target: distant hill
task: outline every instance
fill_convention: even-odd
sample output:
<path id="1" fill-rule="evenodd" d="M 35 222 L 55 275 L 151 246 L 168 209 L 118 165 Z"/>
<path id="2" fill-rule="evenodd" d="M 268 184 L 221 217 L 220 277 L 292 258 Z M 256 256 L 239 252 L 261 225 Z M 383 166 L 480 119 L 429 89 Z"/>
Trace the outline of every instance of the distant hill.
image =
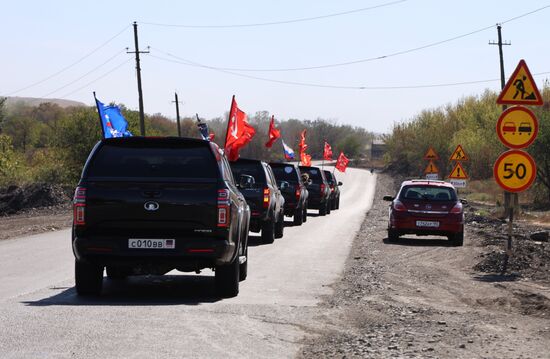
<path id="1" fill-rule="evenodd" d="M 76 106 L 77 107 L 84 106 L 88 106 L 81 102 L 69 100 L 59 99 L 47 99 L 27 97 L 7 97 L 6 106 L 9 107 L 13 106 L 18 103 L 23 103 L 27 105 L 34 106 L 38 106 L 42 103 L 53 103 L 58 105 L 63 108 L 72 107 Z"/>

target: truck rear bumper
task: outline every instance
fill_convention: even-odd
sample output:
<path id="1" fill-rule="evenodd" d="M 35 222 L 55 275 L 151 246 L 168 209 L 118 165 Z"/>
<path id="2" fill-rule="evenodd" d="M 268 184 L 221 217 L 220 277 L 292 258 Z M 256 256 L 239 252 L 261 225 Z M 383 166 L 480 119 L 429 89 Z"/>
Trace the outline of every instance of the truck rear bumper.
<path id="1" fill-rule="evenodd" d="M 103 238 L 99 239 L 91 238 L 75 237 L 72 242 L 73 252 L 77 260 L 91 262 L 102 266 L 115 265 L 165 265 L 170 265 L 174 268 L 189 266 L 192 270 L 212 267 L 231 263 L 234 258 L 236 250 L 236 244 L 227 240 L 215 238 L 175 238 L 174 248 L 166 249 L 137 249 L 129 248 L 129 238 Z"/>

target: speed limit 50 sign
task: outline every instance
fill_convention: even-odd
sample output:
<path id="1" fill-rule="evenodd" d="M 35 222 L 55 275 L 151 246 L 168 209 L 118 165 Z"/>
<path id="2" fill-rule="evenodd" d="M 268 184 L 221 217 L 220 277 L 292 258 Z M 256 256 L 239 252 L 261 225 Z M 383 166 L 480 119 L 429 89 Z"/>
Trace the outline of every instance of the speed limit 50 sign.
<path id="1" fill-rule="evenodd" d="M 534 161 L 528 153 L 520 150 L 510 150 L 501 154 L 494 164 L 493 172 L 496 180 L 500 187 L 509 192 L 521 192 L 529 188 L 532 184 L 536 177 L 536 166 Z"/>

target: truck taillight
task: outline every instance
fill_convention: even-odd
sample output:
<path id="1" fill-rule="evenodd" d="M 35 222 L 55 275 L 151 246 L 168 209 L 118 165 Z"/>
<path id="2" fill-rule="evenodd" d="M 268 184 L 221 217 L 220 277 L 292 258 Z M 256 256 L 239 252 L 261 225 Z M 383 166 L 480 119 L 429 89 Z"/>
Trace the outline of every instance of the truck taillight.
<path id="1" fill-rule="evenodd" d="M 455 214 L 461 214 L 463 210 L 463 208 L 462 203 L 458 202 L 459 203 L 456 203 L 454 207 L 450 210 L 450 213 Z"/>
<path id="2" fill-rule="evenodd" d="M 325 184 L 320 184 L 320 193 L 321 197 L 324 197 L 325 193 Z"/>
<path id="3" fill-rule="evenodd" d="M 222 190 L 218 190 L 217 205 L 217 227 L 229 227 L 230 221 L 230 209 L 229 190 L 225 189 L 220 189 Z"/>
<path id="4" fill-rule="evenodd" d="M 85 225 L 86 199 L 86 187 L 76 187 L 73 199 L 73 225 Z"/>
<path id="5" fill-rule="evenodd" d="M 296 185 L 295 188 L 295 195 L 296 201 L 299 201 L 300 199 L 301 193 L 301 189 L 299 185 Z"/>
<path id="6" fill-rule="evenodd" d="M 395 211 L 402 212 L 407 211 L 407 209 L 405 205 L 400 201 L 396 199 L 393 203 L 393 208 Z"/>
<path id="7" fill-rule="evenodd" d="M 335 186 L 334 185 L 330 185 L 331 192 L 334 192 Z"/>
<path id="8" fill-rule="evenodd" d="M 267 208 L 269 207 L 270 199 L 270 189 L 266 187 L 263 191 L 263 208 Z"/>

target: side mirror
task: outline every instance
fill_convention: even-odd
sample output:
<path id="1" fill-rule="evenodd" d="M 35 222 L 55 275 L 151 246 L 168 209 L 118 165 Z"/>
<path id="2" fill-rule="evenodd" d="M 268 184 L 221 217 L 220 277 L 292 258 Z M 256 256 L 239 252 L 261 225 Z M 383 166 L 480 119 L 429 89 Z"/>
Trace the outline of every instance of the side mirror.
<path id="1" fill-rule="evenodd" d="M 468 201 L 465 199 L 459 199 L 459 201 L 463 204 L 468 204 Z"/>
<path id="2" fill-rule="evenodd" d="M 288 189 L 290 186 L 289 182 L 285 181 L 281 181 L 279 187 L 282 190 Z"/>
<path id="3" fill-rule="evenodd" d="M 251 188 L 254 186 L 255 182 L 255 178 L 249 175 L 241 175 L 239 181 L 239 187 L 242 189 L 246 189 Z"/>
<path id="4" fill-rule="evenodd" d="M 383 200 L 386 201 L 390 201 L 390 202 L 394 200 L 394 197 L 393 196 L 389 196 L 387 195 L 383 197 Z"/>
<path id="5" fill-rule="evenodd" d="M 339 181 L 337 185 L 340 186 L 344 185 L 343 184 L 343 183 Z"/>

